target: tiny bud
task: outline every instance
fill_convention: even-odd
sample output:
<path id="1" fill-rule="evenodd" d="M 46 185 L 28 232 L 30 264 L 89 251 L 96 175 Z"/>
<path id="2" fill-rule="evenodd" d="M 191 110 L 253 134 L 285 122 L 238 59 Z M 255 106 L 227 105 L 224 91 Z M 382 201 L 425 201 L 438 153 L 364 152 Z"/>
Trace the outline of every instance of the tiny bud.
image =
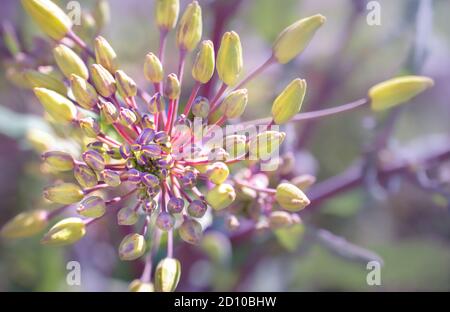
<path id="1" fill-rule="evenodd" d="M 98 123 L 95 118 L 90 117 L 86 117 L 79 120 L 79 124 L 81 129 L 82 129 L 84 134 L 88 137 L 92 138 L 96 138 L 97 136 L 100 132 L 100 127 Z"/>
<path id="2" fill-rule="evenodd" d="M 163 231 L 168 231 L 172 229 L 175 224 L 175 219 L 170 213 L 163 211 L 159 213 L 156 220 L 156 224 L 159 229 Z"/>
<path id="3" fill-rule="evenodd" d="M 229 86 L 233 86 L 237 81 L 241 72 L 243 66 L 243 62 L 242 49 L 240 40 L 239 36 L 236 32 L 232 31 L 231 32 L 227 32 L 223 35 L 220 47 L 218 52 L 217 59 L 217 71 L 220 78 L 225 84 Z"/>
<path id="4" fill-rule="evenodd" d="M 130 292 L 154 292 L 154 285 L 151 283 L 142 282 L 142 281 L 138 279 L 134 279 L 130 284 L 128 288 Z"/>
<path id="5" fill-rule="evenodd" d="M 71 75 L 70 79 L 72 92 L 75 99 L 77 103 L 81 106 L 86 109 L 90 109 L 94 107 L 98 102 L 98 96 L 97 92 L 94 87 L 83 78 L 76 75 Z"/>
<path id="6" fill-rule="evenodd" d="M 201 39 L 202 35 L 202 11 L 197 1 L 192 1 L 187 7 L 180 21 L 177 31 L 176 38 L 177 46 L 181 49 L 188 51 L 194 50 L 198 43 Z"/>
<path id="7" fill-rule="evenodd" d="M 209 40 L 204 40 L 201 44 L 201 46 L 192 67 L 192 75 L 195 80 L 203 84 L 207 83 L 212 77 L 214 73 L 215 63 L 215 56 L 213 42 Z"/>
<path id="8" fill-rule="evenodd" d="M 136 123 L 137 121 L 137 117 L 135 113 L 131 110 L 126 108 L 121 107 L 119 113 L 119 117 L 120 123 L 126 126 L 130 126 Z"/>
<path id="9" fill-rule="evenodd" d="M 76 242 L 82 238 L 86 234 L 85 224 L 82 219 L 74 217 L 70 217 L 62 220 L 55 224 L 44 236 L 40 242 L 45 245 L 60 246 L 72 244 Z"/>
<path id="10" fill-rule="evenodd" d="M 62 81 L 53 75 L 46 73 L 40 72 L 36 70 L 26 70 L 23 75 L 25 79 L 28 83 L 29 87 L 34 88 L 43 88 L 54 91 L 62 95 L 67 95 L 67 88 Z"/>
<path id="11" fill-rule="evenodd" d="M 273 229 L 275 229 L 289 226 L 293 224 L 293 220 L 292 219 L 291 214 L 285 211 L 274 211 L 270 213 L 269 218 L 269 226 Z"/>
<path id="12" fill-rule="evenodd" d="M 371 101 L 371 108 L 375 111 L 379 111 L 388 109 L 410 100 L 427 89 L 434 85 L 434 81 L 430 78 L 422 76 L 404 76 L 402 77 L 394 78 L 378 84 L 369 89 L 369 97 Z"/>
<path id="13" fill-rule="evenodd" d="M 53 55 L 56 62 L 61 71 L 66 77 L 70 79 L 72 74 L 79 76 L 84 79 L 89 79 L 89 73 L 87 68 L 83 60 L 71 49 L 65 45 L 59 43 L 53 50 Z"/>
<path id="14" fill-rule="evenodd" d="M 97 185 L 97 176 L 95 172 L 88 166 L 84 164 L 76 164 L 74 168 L 74 176 L 78 183 L 84 188 L 89 188 L 94 186 Z"/>
<path id="15" fill-rule="evenodd" d="M 142 208 L 144 209 L 142 210 L 148 214 L 152 214 L 158 206 L 157 202 L 153 199 L 146 199 Z"/>
<path id="16" fill-rule="evenodd" d="M 67 16 L 63 10 L 50 0 L 21 0 L 22 5 L 26 12 L 31 16 L 34 21 L 41 29 L 44 32 L 50 37 L 58 41 L 64 38 L 71 29 L 72 25 L 71 19 Z"/>
<path id="17" fill-rule="evenodd" d="M 119 114 L 118 110 L 117 109 L 113 103 L 109 102 L 102 101 L 100 104 L 100 110 L 103 117 L 108 124 L 110 124 L 114 123 L 118 120 Z"/>
<path id="18" fill-rule="evenodd" d="M 132 155 L 132 151 L 130 145 L 126 143 L 124 143 L 120 146 L 119 151 L 123 159 L 127 159 L 128 158 Z"/>
<path id="19" fill-rule="evenodd" d="M 161 63 L 158 57 L 152 53 L 148 53 L 145 58 L 144 68 L 144 72 L 145 78 L 149 81 L 153 83 L 160 83 L 163 79 L 163 68 Z"/>
<path id="20" fill-rule="evenodd" d="M 150 128 L 155 129 L 155 126 L 153 121 L 148 114 L 144 114 L 142 117 L 141 122 L 143 128 Z"/>
<path id="21" fill-rule="evenodd" d="M 187 218 L 185 216 L 185 218 L 182 224 L 178 229 L 179 234 L 181 238 L 181 239 L 190 244 L 198 244 L 203 236 L 201 224 L 197 221 L 193 219 Z"/>
<path id="22" fill-rule="evenodd" d="M 239 118 L 243 113 L 246 107 L 248 100 L 248 96 L 247 89 L 239 89 L 228 94 L 220 105 L 219 109 L 223 114 L 226 118 L 231 119 Z"/>
<path id="23" fill-rule="evenodd" d="M 208 178 L 212 183 L 217 184 L 221 184 L 226 181 L 227 177 L 228 179 L 229 171 L 228 167 L 225 163 L 221 162 L 217 162 L 210 165 L 207 167 L 206 174 Z"/>
<path id="24" fill-rule="evenodd" d="M 302 52 L 307 46 L 313 37 L 317 29 L 321 27 L 327 19 L 323 16 L 318 14 L 300 20 L 289 26 L 280 33 L 272 47 L 273 55 L 278 62 L 282 64 L 288 63 L 290 61 Z"/>
<path id="25" fill-rule="evenodd" d="M 155 158 L 161 156 L 162 152 L 161 147 L 157 144 L 156 144 L 153 143 L 148 145 L 142 146 L 141 150 L 143 154 L 147 157 L 151 158 Z"/>
<path id="26" fill-rule="evenodd" d="M 180 263 L 177 259 L 171 258 L 165 258 L 160 261 L 157 266 L 155 272 L 155 290 L 158 292 L 173 292 L 176 288 L 178 284 L 180 278 L 181 272 L 181 267 Z"/>
<path id="27" fill-rule="evenodd" d="M 206 196 L 206 200 L 211 207 L 216 210 L 221 210 L 227 207 L 232 203 L 233 203 L 236 198 L 236 194 L 234 189 L 232 185 L 224 183 L 225 184 L 220 184 L 209 190 Z"/>
<path id="28" fill-rule="evenodd" d="M 82 154 L 82 157 L 86 164 L 93 169 L 93 170 L 98 172 L 103 170 L 105 167 L 105 162 L 104 158 L 101 154 L 101 153 L 95 150 L 88 150 Z"/>
<path id="29" fill-rule="evenodd" d="M 181 178 L 181 183 L 184 189 L 190 189 L 192 188 L 196 185 L 197 181 L 197 174 L 193 172 L 186 172 Z"/>
<path id="30" fill-rule="evenodd" d="M 157 176 L 153 175 L 154 174 L 146 173 L 148 174 L 144 174 L 141 178 L 141 181 L 146 185 L 150 187 L 154 187 L 159 185 L 160 183 L 160 182 Z"/>
<path id="31" fill-rule="evenodd" d="M 167 205 L 167 209 L 169 213 L 173 214 L 180 213 L 183 211 L 185 204 L 184 200 L 181 198 L 175 197 L 171 197 L 168 202 Z"/>
<path id="32" fill-rule="evenodd" d="M 95 40 L 95 54 L 96 62 L 104 67 L 111 74 L 115 73 L 118 69 L 118 61 L 117 56 L 114 50 L 104 37 L 98 36 Z"/>
<path id="33" fill-rule="evenodd" d="M 116 187 L 120 185 L 121 184 L 121 180 L 119 172 L 113 170 L 107 169 L 106 169 L 101 172 L 101 177 L 103 181 L 107 184 L 112 187 Z"/>
<path id="34" fill-rule="evenodd" d="M 249 143 L 249 150 L 250 154 L 257 159 L 268 159 L 273 153 L 277 151 L 284 140 L 286 135 L 284 132 L 270 131 L 265 131 L 252 138 Z"/>
<path id="35" fill-rule="evenodd" d="M 159 144 L 165 144 L 169 142 L 170 141 L 169 137 L 167 133 L 163 131 L 158 131 L 160 132 L 155 133 L 155 136 L 154 141 Z"/>
<path id="36" fill-rule="evenodd" d="M 134 183 L 138 183 L 141 182 L 141 173 L 136 169 L 130 169 L 128 170 L 122 174 L 122 178 L 126 180 Z"/>
<path id="37" fill-rule="evenodd" d="M 148 104 L 148 108 L 151 113 L 154 114 L 164 111 L 165 107 L 164 99 L 161 95 L 161 94 L 157 92 L 153 95 Z"/>
<path id="38" fill-rule="evenodd" d="M 173 29 L 176 25 L 180 8 L 179 7 L 179 0 L 157 0 L 155 4 L 155 15 L 156 23 L 160 30 L 169 31 L 167 30 Z"/>
<path id="39" fill-rule="evenodd" d="M 138 214 L 137 213 L 133 208 L 125 207 L 119 210 L 117 214 L 117 220 L 119 225 L 132 225 L 136 224 L 139 218 Z"/>
<path id="40" fill-rule="evenodd" d="M 84 217 L 93 218 L 98 218 L 104 215 L 106 210 L 105 202 L 104 201 L 101 197 L 95 196 L 91 196 L 84 198 L 78 205 L 77 209 L 77 213 Z"/>
<path id="41" fill-rule="evenodd" d="M 59 171 L 69 171 L 73 169 L 74 167 L 74 163 L 73 159 L 71 155 L 65 152 L 55 151 L 48 151 L 50 152 L 46 152 L 41 156 L 44 162 L 48 164 L 52 169 Z"/>
<path id="42" fill-rule="evenodd" d="M 42 88 L 33 88 L 34 92 L 38 99 L 43 106 L 47 113 L 49 113 L 56 121 L 65 123 L 70 122 L 75 119 L 77 111 L 75 106 L 70 100 L 58 93 L 54 91 L 48 89 Z"/>
<path id="43" fill-rule="evenodd" d="M 208 99 L 206 97 L 198 96 L 194 101 L 192 105 L 191 111 L 195 117 L 206 118 L 208 117 L 210 109 L 210 103 Z"/>
<path id="44" fill-rule="evenodd" d="M 70 204 L 78 202 L 83 198 L 84 194 L 82 190 L 78 185 L 71 183 L 59 183 L 44 189 L 44 197 L 48 200 L 55 203 L 64 204 Z"/>
<path id="45" fill-rule="evenodd" d="M 34 235 L 40 232 L 47 226 L 48 222 L 48 215 L 47 211 L 43 210 L 36 210 L 32 211 L 26 212 L 21 213 L 10 220 L 1 228 L 0 235 L 5 238 L 20 238 L 29 237 Z"/>
<path id="46" fill-rule="evenodd" d="M 301 79 L 297 78 L 290 83 L 278 96 L 273 103 L 272 110 L 272 115 L 274 120 L 276 124 L 283 124 L 287 122 L 299 112 L 301 108 L 306 91 L 307 86 L 306 81 Z"/>
<path id="47" fill-rule="evenodd" d="M 316 177 L 312 175 L 306 174 L 304 174 L 293 178 L 291 181 L 292 184 L 299 188 L 303 191 L 305 191 L 312 185 L 316 182 Z"/>
<path id="48" fill-rule="evenodd" d="M 145 145 L 148 144 L 153 141 L 153 140 L 155 136 L 155 132 L 153 129 L 149 128 L 144 128 L 136 140 L 137 143 L 141 145 Z"/>
<path id="49" fill-rule="evenodd" d="M 145 252 L 146 247 L 145 240 L 144 236 L 136 233 L 132 233 L 134 234 L 129 234 L 125 236 L 119 246 L 119 256 L 121 260 L 127 261 L 131 261 L 140 258 Z"/>
<path id="50" fill-rule="evenodd" d="M 207 210 L 207 205 L 203 202 L 205 201 L 197 200 L 198 199 L 194 200 L 190 203 L 189 204 L 187 208 L 187 211 L 190 216 L 196 218 L 202 218 L 205 214 Z"/>
<path id="51" fill-rule="evenodd" d="M 277 186 L 275 197 L 276 200 L 281 207 L 289 211 L 299 211 L 303 209 L 310 204 L 310 201 L 304 193 L 298 188 L 294 185 L 289 183 L 282 183 Z"/>
<path id="52" fill-rule="evenodd" d="M 115 73 L 115 77 L 117 86 L 117 90 L 122 98 L 134 97 L 137 93 L 137 88 L 136 84 L 133 79 L 126 74 L 126 73 L 121 70 L 117 70 Z"/>
<path id="53" fill-rule="evenodd" d="M 179 98 L 180 94 L 180 83 L 178 79 L 177 75 L 172 73 L 173 74 L 169 74 L 164 85 L 164 95 L 171 100 Z"/>
<path id="54" fill-rule="evenodd" d="M 92 64 L 90 68 L 91 72 L 91 78 L 94 85 L 99 94 L 105 97 L 109 97 L 116 92 L 116 85 L 114 77 L 111 74 L 106 68 L 99 64 Z"/>

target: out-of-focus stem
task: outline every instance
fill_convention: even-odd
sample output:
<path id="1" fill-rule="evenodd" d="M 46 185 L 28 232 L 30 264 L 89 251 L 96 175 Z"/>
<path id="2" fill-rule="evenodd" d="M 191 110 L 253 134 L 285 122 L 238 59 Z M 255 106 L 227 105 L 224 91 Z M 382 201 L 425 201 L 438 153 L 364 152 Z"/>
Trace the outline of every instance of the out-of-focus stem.
<path id="1" fill-rule="evenodd" d="M 164 65 L 164 58 L 168 31 L 165 29 L 160 29 L 159 49 L 158 53 L 158 57 L 161 63 Z"/>
<path id="2" fill-rule="evenodd" d="M 195 99 L 201 86 L 200 82 L 196 82 L 193 88 L 190 96 L 184 110 L 184 115 L 187 116 L 190 112 L 193 102 Z"/>
<path id="3" fill-rule="evenodd" d="M 262 64 L 252 72 L 237 85 L 233 90 L 233 91 L 241 88 L 251 81 L 253 79 L 260 74 L 271 65 L 276 62 L 275 58 L 272 56 Z"/>
<path id="4" fill-rule="evenodd" d="M 210 106 L 210 115 L 218 108 L 218 104 L 216 104 L 219 100 L 223 94 L 226 90 L 228 86 L 224 83 L 222 83 L 222 84 L 218 91 L 212 100 L 211 99 Z"/>

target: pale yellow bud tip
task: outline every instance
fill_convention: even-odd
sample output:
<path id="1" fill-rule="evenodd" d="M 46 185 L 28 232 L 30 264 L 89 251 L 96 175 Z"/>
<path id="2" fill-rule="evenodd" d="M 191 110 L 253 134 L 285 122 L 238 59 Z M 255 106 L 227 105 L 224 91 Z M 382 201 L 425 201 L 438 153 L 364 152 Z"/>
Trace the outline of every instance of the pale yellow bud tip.
<path id="1" fill-rule="evenodd" d="M 310 201 L 304 193 L 298 188 L 294 185 L 289 183 L 280 183 L 277 188 L 275 196 L 276 200 L 281 207 L 289 211 L 298 211 L 303 209 L 310 204 Z"/>
<path id="2" fill-rule="evenodd" d="M 307 86 L 306 81 L 301 79 L 297 78 L 290 83 L 280 94 L 273 103 L 272 110 L 272 115 L 274 120 L 276 124 L 283 124 L 287 122 L 292 118 L 300 111 L 305 95 Z"/>
<path id="3" fill-rule="evenodd" d="M 48 222 L 47 218 L 48 214 L 45 210 L 34 210 L 36 211 L 25 212 L 21 213 L 12 219 L 7 223 L 3 226 L 0 232 L 1 236 L 7 238 L 20 238 L 32 236 L 40 232 L 46 227 Z"/>
<path id="4" fill-rule="evenodd" d="M 47 245 L 58 246 L 72 244 L 79 240 L 85 235 L 86 231 L 85 225 L 82 219 L 74 217 L 70 217 L 62 220 L 54 225 L 44 236 L 40 243 Z"/>

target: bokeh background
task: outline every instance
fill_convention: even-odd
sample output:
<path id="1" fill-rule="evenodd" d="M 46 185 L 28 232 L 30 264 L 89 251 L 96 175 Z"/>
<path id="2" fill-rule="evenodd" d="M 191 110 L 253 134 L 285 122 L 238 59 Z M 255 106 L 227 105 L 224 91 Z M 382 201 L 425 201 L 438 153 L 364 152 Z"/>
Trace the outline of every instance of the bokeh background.
<path id="1" fill-rule="evenodd" d="M 384 152 L 388 159 L 414 159 L 449 143 L 450 129 L 450 30 L 448 17 L 450 2 L 445 0 L 380 0 L 381 25 L 370 26 L 367 22 L 367 0 L 200 0 L 204 17 L 204 38 L 219 38 L 225 30 L 236 30 L 243 43 L 245 72 L 249 72 L 270 55 L 271 44 L 279 31 L 299 18 L 318 13 L 327 16 L 327 21 L 302 56 L 285 66 L 274 66 L 249 85 L 250 100 L 244 119 L 266 117 L 273 99 L 289 81 L 296 77 L 306 78 L 309 88 L 303 111 L 339 105 L 362 97 L 373 84 L 399 74 L 414 73 L 430 76 L 435 80 L 435 87 L 396 112 L 395 118 L 383 114 L 375 115 L 365 109 L 325 119 L 308 126 L 301 124 L 287 127 L 288 139 L 284 153 L 291 153 L 296 158 L 295 173 L 315 174 L 320 182 L 339 174 L 369 151 L 374 138 L 384 126 L 392 126 L 391 134 Z M 229 233 L 223 232 L 218 250 L 179 244 L 174 253 L 183 263 L 182 279 L 179 290 L 292 291 L 356 290 L 361 291 L 450 291 L 450 240 L 449 189 L 425 190 L 404 176 L 397 176 L 382 185 L 370 181 L 313 207 L 303 218 L 305 225 L 290 232 L 266 232 L 228 237 Z M 0 291 L 125 291 L 129 282 L 140 273 L 141 264 L 120 263 L 115 251 L 121 231 L 115 224 L 99 223 L 95 231 L 72 248 L 57 249 L 39 246 L 39 238 L 0 242 Z M 2 42 L 0 48 L 0 225 L 21 211 L 45 206 L 40 192 L 50 181 L 40 170 L 39 154 L 26 138 L 35 131 L 48 131 L 41 117 L 41 109 L 29 90 L 20 89 L 4 77 L 11 58 Z M 158 34 L 153 19 L 153 0 L 110 0 L 111 20 L 102 33 L 112 44 L 120 58 L 123 69 L 142 86 L 147 86 L 142 73 L 144 55 L 158 48 Z M 26 49 L 46 54 L 35 37 L 42 35 L 24 13 L 18 0 L 3 0 L 0 5 L 0 20 L 13 26 Z M 82 269 L 82 286 L 71 287 L 66 284 L 66 263 L 71 260 L 79 261 Z M 367 260 L 382 258 L 381 286 L 367 286 Z M 172 71 L 177 68 L 177 51 L 171 34 L 166 58 Z M 450 181 L 450 166 L 448 162 L 438 166 L 437 173 L 441 179 Z M 83 10 L 89 10 L 95 1 L 80 1 Z M 339 236 L 349 243 L 339 243 Z M 181 0 L 183 9 L 188 1 Z M 69 1 L 59 1 L 63 6 Z"/>

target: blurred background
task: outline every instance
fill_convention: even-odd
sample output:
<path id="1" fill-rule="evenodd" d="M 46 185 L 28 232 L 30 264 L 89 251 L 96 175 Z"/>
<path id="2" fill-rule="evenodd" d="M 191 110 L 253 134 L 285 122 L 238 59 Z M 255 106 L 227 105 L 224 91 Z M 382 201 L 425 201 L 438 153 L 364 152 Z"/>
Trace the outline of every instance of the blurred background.
<path id="1" fill-rule="evenodd" d="M 450 56 L 449 0 L 366 1 L 362 0 L 200 0 L 204 18 L 204 38 L 219 40 L 224 31 L 235 29 L 240 35 L 243 46 L 245 73 L 251 71 L 270 55 L 272 43 L 280 31 L 297 19 L 318 13 L 325 15 L 327 20 L 304 53 L 288 65 L 272 67 L 249 85 L 250 100 L 243 120 L 267 117 L 273 99 L 293 77 L 301 77 L 308 81 L 308 93 L 303 106 L 304 111 L 334 106 L 364 97 L 371 85 L 400 74 L 422 74 L 435 79 L 435 87 L 394 112 L 376 115 L 364 109 L 306 124 L 286 126 L 289 141 L 283 152 L 296 158 L 295 174 L 308 173 L 316 176 L 319 183 L 339 174 L 371 152 L 376 138 L 384 129 L 389 128 L 389 138 L 380 153 L 382 160 L 415 160 L 449 144 L 450 128 Z M 175 251 L 183 266 L 180 290 L 195 291 L 225 290 L 240 291 L 394 291 L 450 291 L 450 235 L 449 196 L 450 164 L 447 160 L 424 174 L 445 182 L 443 186 L 425 188 L 407 175 L 394 175 L 381 182 L 368 175 L 364 183 L 314 205 L 302 215 L 303 225 L 288 231 L 230 234 L 214 223 L 208 230 L 212 243 L 194 247 L 179 243 Z M 140 274 L 143 265 L 120 262 L 115 252 L 120 238 L 120 228 L 112 223 L 99 223 L 89 236 L 71 248 L 53 248 L 40 246 L 38 238 L 0 242 L 0 291 L 125 291 L 129 282 Z M 40 192 L 51 180 L 41 173 L 39 151 L 47 143 L 27 140 L 35 134 L 48 131 L 40 106 L 29 90 L 21 89 L 7 77 L 12 60 L 3 41 L 0 46 L 0 226 L 19 212 L 46 206 Z M 116 50 L 124 70 L 142 86 L 149 87 L 143 78 L 142 67 L 146 53 L 158 50 L 158 33 L 153 20 L 153 0 L 109 0 L 111 21 L 101 33 Z M 48 46 L 41 41 L 42 34 L 22 10 L 19 0 L 3 0 L 1 4 L 0 17 L 3 29 L 14 28 L 25 50 L 49 58 Z M 382 258 L 381 286 L 369 286 L 366 281 L 367 261 Z M 66 282 L 66 263 L 72 260 L 80 262 L 82 271 L 81 286 L 70 287 Z M 176 70 L 178 55 L 171 32 L 166 57 L 170 71 Z M 83 11 L 89 11 L 96 1 L 79 1 Z M 370 16 L 374 9 L 380 8 L 379 23 Z M 192 79 L 186 79 L 185 89 L 192 87 Z M 70 1 L 58 1 L 63 8 Z M 182 9 L 189 2 L 181 0 Z M 201 93 L 213 92 L 205 87 Z"/>

